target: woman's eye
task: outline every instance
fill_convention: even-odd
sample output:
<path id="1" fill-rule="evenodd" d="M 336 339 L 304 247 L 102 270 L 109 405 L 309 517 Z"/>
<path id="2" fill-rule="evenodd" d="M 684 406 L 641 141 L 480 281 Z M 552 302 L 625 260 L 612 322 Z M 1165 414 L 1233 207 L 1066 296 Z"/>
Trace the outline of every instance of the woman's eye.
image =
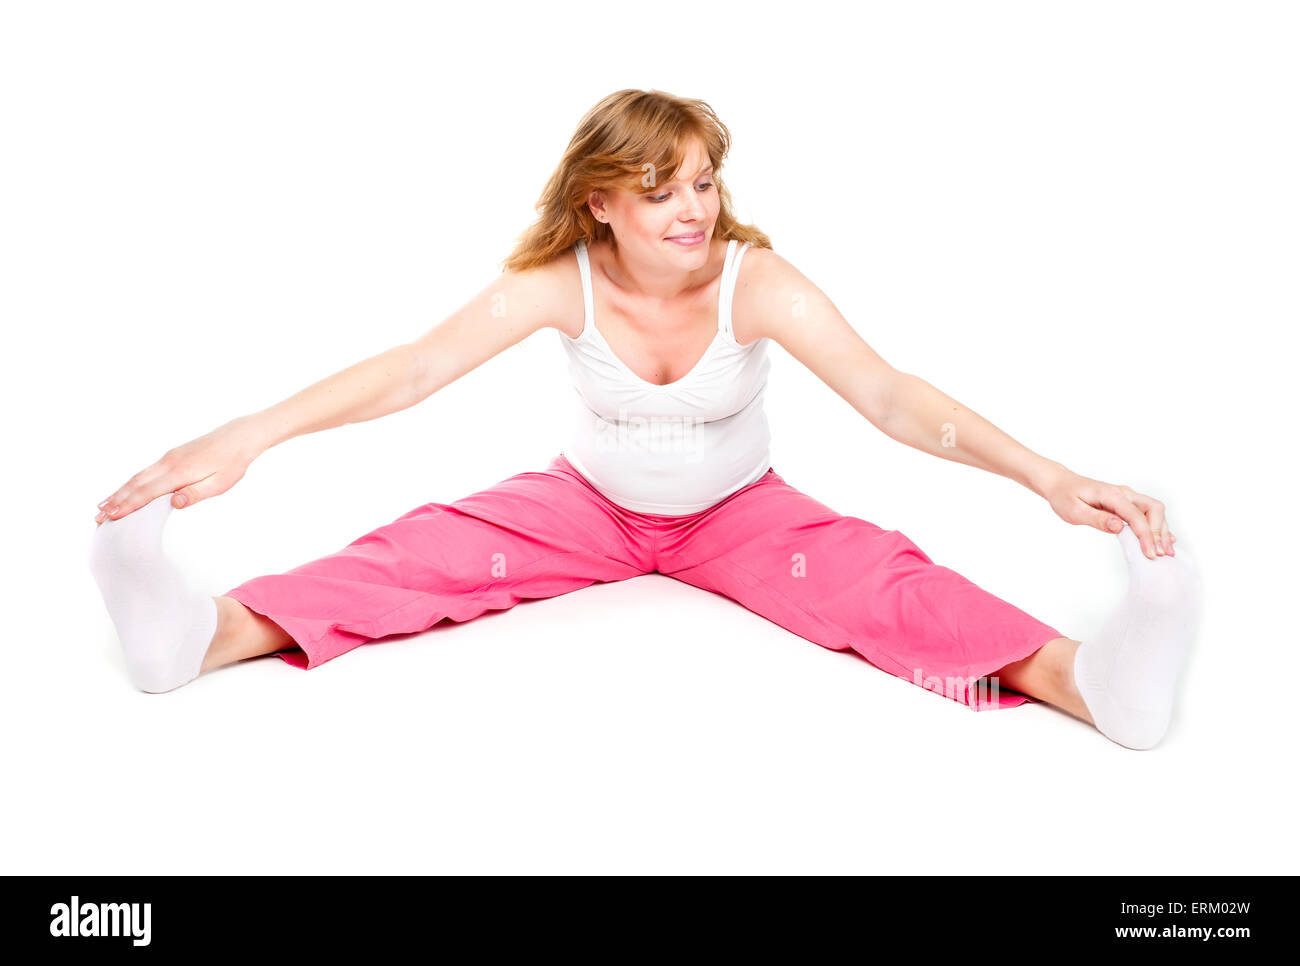
<path id="1" fill-rule="evenodd" d="M 665 201 L 669 197 L 668 193 L 660 196 L 649 196 L 649 200 L 653 202 L 658 203 Z M 697 188 L 701 188 L 705 190 L 713 186 L 712 182 L 706 182 L 696 186 Z"/>

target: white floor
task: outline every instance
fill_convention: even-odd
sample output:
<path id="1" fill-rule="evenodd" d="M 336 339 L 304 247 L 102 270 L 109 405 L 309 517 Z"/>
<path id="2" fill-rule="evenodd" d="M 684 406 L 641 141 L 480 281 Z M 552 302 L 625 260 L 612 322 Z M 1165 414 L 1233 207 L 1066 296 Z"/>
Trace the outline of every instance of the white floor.
<path id="1" fill-rule="evenodd" d="M 1146 753 L 1123 749 L 1062 712 L 1041 704 L 978 713 L 880 671 L 854 655 L 822 649 L 720 597 L 656 574 L 600 585 L 415 635 L 369 644 L 307 672 L 269 656 L 218 670 L 164 696 L 135 692 L 125 676 L 110 624 L 95 608 L 93 584 L 74 573 L 66 600 L 45 600 L 48 625 L 16 650 L 5 710 L 6 871 L 48 874 L 550 872 L 973 872 L 1165 873 L 1280 872 L 1294 864 L 1294 839 L 1278 837 L 1291 824 L 1277 747 L 1243 734 L 1243 717 L 1260 704 L 1218 673 L 1213 656 L 1192 666 L 1179 716 L 1164 744 Z M 197 514 L 175 530 L 195 532 Z"/>

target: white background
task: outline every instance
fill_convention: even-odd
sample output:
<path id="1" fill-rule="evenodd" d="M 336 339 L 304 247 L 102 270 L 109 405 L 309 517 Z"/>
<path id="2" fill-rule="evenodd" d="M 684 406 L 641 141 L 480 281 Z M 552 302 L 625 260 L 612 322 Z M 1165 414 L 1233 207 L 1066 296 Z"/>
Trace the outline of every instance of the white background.
<path id="1" fill-rule="evenodd" d="M 1294 395 L 1298 194 L 1296 23 L 1287 3 L 1091 2 L 703 5 L 663 14 L 630 4 L 259 3 L 13 3 L 0 14 L 0 307 L 4 322 L 6 652 L 3 709 L 3 867 L 13 873 L 816 872 L 1294 873 Z M 163 696 L 135 691 L 86 560 L 96 503 L 168 449 L 429 329 L 495 278 L 583 112 L 625 86 L 706 99 L 735 135 L 723 173 L 738 206 L 894 366 L 920 375 L 1047 458 L 1165 500 L 1179 548 L 1199 561 L 1208 599 L 1171 732 L 1154 751 L 1131 752 L 1047 704 L 977 713 L 845 654 L 818 647 L 726 599 L 654 574 L 543 600 L 355 650 L 306 673 L 271 656 L 223 668 Z M 171 515 L 165 545 L 208 594 L 324 555 L 427 501 L 447 502 L 549 461 L 562 446 L 571 394 L 557 333 L 543 330 L 406 412 L 294 439 L 264 454 L 230 493 Z M 1062 522 L 1043 500 L 1010 480 L 897 445 L 775 345 L 768 403 L 776 471 L 832 508 L 905 532 L 934 558 L 1078 639 L 1096 631 L 1126 585 L 1116 538 Z"/>

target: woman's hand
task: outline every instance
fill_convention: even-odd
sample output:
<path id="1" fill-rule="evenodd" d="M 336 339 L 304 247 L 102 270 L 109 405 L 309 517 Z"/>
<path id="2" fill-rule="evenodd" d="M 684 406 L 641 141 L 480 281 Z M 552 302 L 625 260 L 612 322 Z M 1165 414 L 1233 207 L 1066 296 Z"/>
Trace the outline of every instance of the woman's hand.
<path id="1" fill-rule="evenodd" d="M 95 517 L 97 525 L 108 519 L 118 520 L 166 493 L 173 493 L 172 507 L 188 506 L 225 492 L 241 479 L 251 463 L 263 450 L 256 424 L 248 417 L 240 417 L 205 435 L 167 452 L 159 461 L 137 473 L 99 506 L 101 512 Z"/>
<path id="2" fill-rule="evenodd" d="M 1160 501 L 1125 486 L 1106 483 L 1064 470 L 1045 488 L 1044 495 L 1055 513 L 1067 522 L 1076 525 L 1088 525 L 1112 534 L 1120 533 L 1126 521 L 1139 540 L 1145 555 L 1149 558 L 1164 555 L 1173 556 L 1176 537 L 1166 527 L 1165 505 Z"/>

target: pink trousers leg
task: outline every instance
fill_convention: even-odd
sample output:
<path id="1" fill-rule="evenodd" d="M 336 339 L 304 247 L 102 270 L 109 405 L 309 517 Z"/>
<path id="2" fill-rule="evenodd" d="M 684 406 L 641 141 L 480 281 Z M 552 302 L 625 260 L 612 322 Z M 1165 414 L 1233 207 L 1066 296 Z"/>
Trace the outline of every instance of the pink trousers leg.
<path id="1" fill-rule="evenodd" d="M 224 593 L 278 624 L 291 636 L 298 649 L 277 652 L 289 665 L 312 669 L 366 642 L 392 635 L 422 631 L 445 619 L 463 623 L 485 612 L 506 609 L 523 600 L 558 596 L 598 582 L 621 580 L 652 571 L 653 563 L 644 534 L 613 509 L 558 456 L 544 471 L 520 473 L 489 488 L 448 504 L 428 503 L 359 538 L 337 552 L 282 573 L 252 578 Z"/>
<path id="2" fill-rule="evenodd" d="M 833 650 L 852 649 L 882 670 L 978 710 L 1008 708 L 1034 699 L 1002 688 L 985 677 L 1011 662 L 1027 657 L 1051 639 L 1066 635 L 945 567 L 937 564 L 903 533 L 840 514 L 787 484 L 775 471 L 707 511 L 666 528 L 657 539 L 657 567 L 663 574 L 730 598 L 801 637 Z"/>

